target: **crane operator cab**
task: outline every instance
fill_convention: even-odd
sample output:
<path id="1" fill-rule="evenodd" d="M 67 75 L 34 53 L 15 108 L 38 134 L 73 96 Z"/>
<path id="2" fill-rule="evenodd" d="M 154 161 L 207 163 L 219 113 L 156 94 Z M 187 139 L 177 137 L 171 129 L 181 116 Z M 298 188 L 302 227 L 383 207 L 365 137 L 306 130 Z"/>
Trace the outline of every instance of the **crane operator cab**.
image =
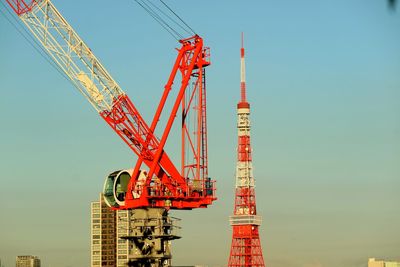
<path id="1" fill-rule="evenodd" d="M 104 185 L 103 191 L 104 199 L 106 203 L 109 207 L 114 207 L 116 208 L 122 205 L 124 205 L 127 186 L 133 170 L 120 170 L 112 173 L 106 178 Z"/>
<path id="2" fill-rule="evenodd" d="M 125 206 L 125 201 L 126 193 L 128 189 L 128 185 L 132 175 L 133 169 L 123 170 L 116 171 L 107 176 L 104 185 L 103 189 L 103 193 L 106 204 L 110 207 L 117 208 L 121 206 Z M 134 189 L 132 193 L 133 198 L 138 198 L 142 195 L 146 181 L 147 173 L 145 170 L 141 170 L 137 181 Z"/>

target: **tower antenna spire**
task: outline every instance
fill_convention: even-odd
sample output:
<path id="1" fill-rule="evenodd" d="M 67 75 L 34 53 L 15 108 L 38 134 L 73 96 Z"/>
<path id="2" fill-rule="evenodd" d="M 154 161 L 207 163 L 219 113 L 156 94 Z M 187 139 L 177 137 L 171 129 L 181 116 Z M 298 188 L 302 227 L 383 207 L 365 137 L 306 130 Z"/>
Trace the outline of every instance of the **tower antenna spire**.
<path id="1" fill-rule="evenodd" d="M 246 95 L 246 88 L 245 69 L 245 58 L 244 39 L 244 34 L 242 31 L 241 38 L 241 44 L 242 42 L 241 51 L 241 103 L 245 103 L 247 102 Z"/>

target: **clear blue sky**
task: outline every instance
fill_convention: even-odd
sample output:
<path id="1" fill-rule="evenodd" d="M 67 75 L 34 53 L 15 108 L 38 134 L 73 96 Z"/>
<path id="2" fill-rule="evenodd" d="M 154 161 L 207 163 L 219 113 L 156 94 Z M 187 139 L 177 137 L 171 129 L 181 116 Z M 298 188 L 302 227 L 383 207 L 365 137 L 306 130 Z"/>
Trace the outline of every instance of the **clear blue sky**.
<path id="1" fill-rule="evenodd" d="M 391 12 L 384 0 L 228 1 L 185 1 L 169 0 L 169 4 L 203 37 L 212 50 L 212 65 L 208 70 L 208 95 L 210 174 L 218 180 L 218 202 L 207 210 L 173 212 L 174 216 L 182 218 L 183 238 L 174 243 L 174 264 L 226 265 L 230 248 L 231 234 L 228 217 L 232 212 L 236 149 L 235 106 L 239 98 L 240 32 L 245 31 L 248 98 L 252 105 L 252 131 L 258 212 L 264 217 L 260 232 L 266 265 L 272 267 L 363 267 L 369 257 L 400 260 L 400 12 Z M 45 267 L 89 266 L 90 231 L 89 202 L 97 199 L 106 175 L 114 170 L 133 167 L 136 158 L 96 113 L 83 97 L 36 53 L 0 13 L 0 215 L 0 257 L 7 267 L 14 266 L 15 255 L 32 254 L 40 256 Z M 152 117 L 175 56 L 176 42 L 133 1 L 53 1 L 135 103 L 148 121 Z M 178 149 L 172 141 L 167 149 L 171 155 Z"/>

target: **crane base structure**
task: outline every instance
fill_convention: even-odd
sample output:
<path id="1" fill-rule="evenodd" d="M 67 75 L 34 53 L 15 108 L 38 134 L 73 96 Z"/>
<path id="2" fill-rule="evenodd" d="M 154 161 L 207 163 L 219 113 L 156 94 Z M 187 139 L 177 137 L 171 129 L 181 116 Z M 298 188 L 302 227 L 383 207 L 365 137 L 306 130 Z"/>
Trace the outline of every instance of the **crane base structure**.
<path id="1" fill-rule="evenodd" d="M 171 241 L 180 238 L 180 236 L 178 236 L 179 226 L 177 226 L 178 219 L 169 217 L 167 209 L 159 208 L 145 208 L 141 209 L 134 209 L 129 212 L 129 217 L 123 219 L 127 220 L 128 229 L 127 234 L 119 237 L 122 239 L 128 240 L 130 245 L 127 266 L 144 267 L 166 267 L 171 266 Z"/>

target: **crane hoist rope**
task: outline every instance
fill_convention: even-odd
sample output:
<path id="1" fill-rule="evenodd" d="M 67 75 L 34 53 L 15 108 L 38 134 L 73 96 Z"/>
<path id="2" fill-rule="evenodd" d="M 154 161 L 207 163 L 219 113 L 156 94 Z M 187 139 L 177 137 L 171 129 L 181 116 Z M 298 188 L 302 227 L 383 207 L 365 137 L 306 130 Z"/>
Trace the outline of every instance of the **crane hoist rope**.
<path id="1" fill-rule="evenodd" d="M 196 35 L 196 33 L 193 29 L 193 28 L 188 25 L 180 16 L 176 14 L 177 13 L 173 11 L 163 0 L 159 0 L 165 7 L 181 21 L 189 30 L 190 28 L 190 30 L 193 35 Z M 190 32 L 186 32 L 190 34 Z"/>
<path id="2" fill-rule="evenodd" d="M 143 8 L 156 22 L 160 24 L 160 26 L 164 28 L 172 37 L 178 41 L 181 39 L 183 39 L 183 35 L 179 33 L 177 29 L 176 29 L 167 22 L 166 19 L 170 20 L 172 22 L 180 28 L 186 32 L 189 33 L 183 26 L 160 9 L 159 7 L 149 0 L 134 0 L 137 4 Z"/>

